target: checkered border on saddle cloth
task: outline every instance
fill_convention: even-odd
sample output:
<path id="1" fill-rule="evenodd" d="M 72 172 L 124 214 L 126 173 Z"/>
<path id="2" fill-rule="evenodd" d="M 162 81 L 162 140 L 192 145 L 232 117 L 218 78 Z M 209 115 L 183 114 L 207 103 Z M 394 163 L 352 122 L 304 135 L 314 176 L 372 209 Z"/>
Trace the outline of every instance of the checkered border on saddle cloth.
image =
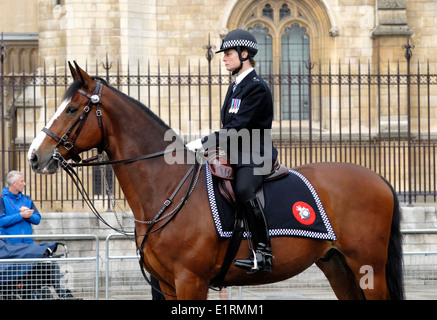
<path id="1" fill-rule="evenodd" d="M 302 237 L 327 240 L 337 240 L 336 236 L 324 208 L 316 191 L 310 182 L 301 174 L 293 170 L 289 170 L 289 175 L 279 180 L 264 183 L 265 208 L 264 209 L 270 237 L 283 237 L 287 236 Z M 212 175 L 208 166 L 209 165 L 205 165 L 205 173 L 207 193 L 215 226 L 219 237 L 226 238 L 230 238 L 232 234 L 234 225 L 234 210 L 232 206 L 223 199 L 218 192 L 217 187 L 217 178 Z"/>

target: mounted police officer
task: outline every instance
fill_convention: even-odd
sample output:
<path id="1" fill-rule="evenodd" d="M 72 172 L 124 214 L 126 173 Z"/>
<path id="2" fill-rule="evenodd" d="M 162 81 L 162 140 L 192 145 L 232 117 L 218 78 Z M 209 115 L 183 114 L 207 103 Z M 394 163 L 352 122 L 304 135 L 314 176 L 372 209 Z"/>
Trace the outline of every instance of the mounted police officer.
<path id="1" fill-rule="evenodd" d="M 221 111 L 222 129 L 213 133 L 202 139 L 194 140 L 186 145 L 191 150 L 203 149 L 212 151 L 218 147 L 227 150 L 230 161 L 235 173 L 234 185 L 238 206 L 247 221 L 255 248 L 250 253 L 248 259 L 237 259 L 233 265 L 244 269 L 251 273 L 261 270 L 268 272 L 272 272 L 272 251 L 263 208 L 256 194 L 257 189 L 261 187 L 264 175 L 269 174 L 277 158 L 277 150 L 272 146 L 271 130 L 273 115 L 273 103 L 271 93 L 266 83 L 258 77 L 254 69 L 255 65 L 254 57 L 258 51 L 258 45 L 254 36 L 248 31 L 238 29 L 232 31 L 225 36 L 217 53 L 224 52 L 223 61 L 228 71 L 237 76 L 235 80 L 229 87 Z"/>

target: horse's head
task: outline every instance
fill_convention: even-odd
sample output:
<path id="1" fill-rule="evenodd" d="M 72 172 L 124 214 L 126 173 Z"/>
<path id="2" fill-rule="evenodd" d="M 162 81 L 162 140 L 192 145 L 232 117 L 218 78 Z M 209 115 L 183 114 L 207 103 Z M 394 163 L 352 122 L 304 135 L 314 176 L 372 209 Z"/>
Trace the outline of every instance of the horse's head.
<path id="1" fill-rule="evenodd" d="M 99 146 L 103 139 L 103 133 L 100 108 L 103 86 L 101 82 L 93 79 L 74 62 L 75 68 L 69 63 L 70 69 L 74 82 L 67 90 L 62 103 L 57 110 L 54 116 L 34 139 L 29 149 L 28 156 L 28 160 L 33 170 L 38 173 L 49 174 L 55 173 L 57 170 L 59 158 L 53 155 L 58 154 L 66 160 L 71 159 L 78 161 L 80 160 L 79 154 L 84 151 Z"/>

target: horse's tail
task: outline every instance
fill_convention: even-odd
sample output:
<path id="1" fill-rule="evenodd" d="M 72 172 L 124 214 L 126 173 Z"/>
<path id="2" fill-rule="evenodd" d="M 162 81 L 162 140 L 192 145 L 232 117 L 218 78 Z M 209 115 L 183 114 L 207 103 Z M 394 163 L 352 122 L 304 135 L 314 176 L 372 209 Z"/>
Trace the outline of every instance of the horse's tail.
<path id="1" fill-rule="evenodd" d="M 388 250 L 388 258 L 386 266 L 386 277 L 387 285 L 390 297 L 393 300 L 401 300 L 405 299 L 404 293 L 403 274 L 403 251 L 402 249 L 403 239 L 400 228 L 401 216 L 399 201 L 395 191 L 389 182 L 383 178 L 384 180 L 390 188 L 392 192 L 394 200 L 394 208 L 391 227 Z"/>

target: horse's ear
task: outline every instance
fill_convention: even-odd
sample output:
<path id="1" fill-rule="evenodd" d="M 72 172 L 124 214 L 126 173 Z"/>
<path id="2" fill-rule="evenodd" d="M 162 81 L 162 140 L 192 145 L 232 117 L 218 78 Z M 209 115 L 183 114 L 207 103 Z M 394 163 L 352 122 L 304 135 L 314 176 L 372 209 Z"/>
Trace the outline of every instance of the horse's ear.
<path id="1" fill-rule="evenodd" d="M 85 71 L 81 69 L 75 61 L 73 61 L 75 65 L 76 69 L 76 73 L 78 74 L 78 78 L 82 81 L 83 85 L 88 88 L 93 82 L 93 80 Z"/>
<path id="2" fill-rule="evenodd" d="M 79 78 L 79 77 L 76 70 L 72 65 L 70 61 L 68 61 L 69 68 L 72 76 L 73 78 L 73 80 L 78 80 Z"/>

